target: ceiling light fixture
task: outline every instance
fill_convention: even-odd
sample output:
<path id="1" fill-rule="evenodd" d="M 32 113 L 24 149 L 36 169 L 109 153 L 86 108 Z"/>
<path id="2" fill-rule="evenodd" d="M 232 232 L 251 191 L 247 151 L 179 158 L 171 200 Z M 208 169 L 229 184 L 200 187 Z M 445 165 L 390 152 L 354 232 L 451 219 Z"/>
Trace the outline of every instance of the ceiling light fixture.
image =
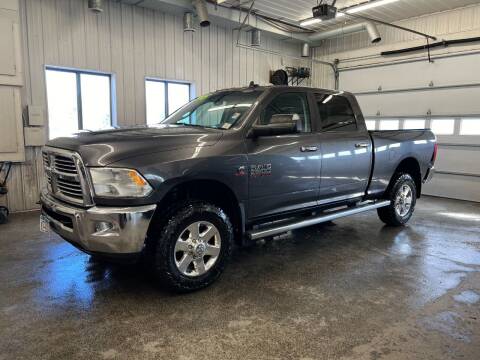
<path id="1" fill-rule="evenodd" d="M 366 10 L 385 5 L 399 1 L 397 0 L 379 0 L 377 1 L 370 1 L 362 5 L 356 6 L 346 10 L 347 14 L 352 14 Z"/>
<path id="2" fill-rule="evenodd" d="M 369 1 L 363 4 L 349 8 L 342 12 L 337 11 L 336 18 L 344 17 L 347 14 L 354 14 L 363 11 L 371 9 L 377 7 L 393 3 L 400 0 L 378 0 L 376 1 Z M 309 26 L 317 24 L 323 21 L 321 18 L 312 17 L 301 21 L 299 26 Z"/>

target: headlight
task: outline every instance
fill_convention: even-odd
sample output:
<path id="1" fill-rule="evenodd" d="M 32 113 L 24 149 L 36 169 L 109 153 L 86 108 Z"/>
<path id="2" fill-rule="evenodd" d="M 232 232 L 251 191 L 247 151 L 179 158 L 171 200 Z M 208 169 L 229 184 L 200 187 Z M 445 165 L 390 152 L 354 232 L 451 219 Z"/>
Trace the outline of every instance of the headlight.
<path id="1" fill-rule="evenodd" d="M 116 168 L 89 168 L 93 185 L 96 196 L 107 197 L 143 197 L 149 194 L 152 190 L 151 186 L 148 183 L 136 170 Z"/>

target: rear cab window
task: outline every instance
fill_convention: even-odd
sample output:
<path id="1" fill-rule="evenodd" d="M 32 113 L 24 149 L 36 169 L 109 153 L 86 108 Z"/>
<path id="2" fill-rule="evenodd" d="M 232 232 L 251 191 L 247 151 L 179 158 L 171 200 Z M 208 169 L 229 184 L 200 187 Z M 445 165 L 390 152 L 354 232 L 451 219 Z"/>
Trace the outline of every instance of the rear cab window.
<path id="1" fill-rule="evenodd" d="M 315 93 L 315 99 L 316 105 L 318 109 L 322 131 L 326 132 L 331 131 L 341 132 L 356 131 L 358 128 L 355 114 L 349 100 L 344 96 L 336 94 L 323 94 Z"/>

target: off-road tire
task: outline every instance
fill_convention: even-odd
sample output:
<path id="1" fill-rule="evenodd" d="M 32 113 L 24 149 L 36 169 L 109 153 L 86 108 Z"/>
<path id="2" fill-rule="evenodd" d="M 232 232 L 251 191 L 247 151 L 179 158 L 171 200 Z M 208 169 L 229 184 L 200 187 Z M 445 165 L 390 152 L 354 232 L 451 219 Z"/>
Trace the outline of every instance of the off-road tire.
<path id="1" fill-rule="evenodd" d="M 220 208 L 212 204 L 202 201 L 190 201 L 178 205 L 174 205 L 156 219 L 159 220 L 154 229 L 149 235 L 147 246 L 147 255 L 160 282 L 172 290 L 178 292 L 191 292 L 208 286 L 216 280 L 222 273 L 232 253 L 234 242 L 234 233 L 232 225 L 226 213 Z M 215 225 L 219 232 L 221 239 L 221 244 L 220 253 L 215 263 L 205 274 L 194 277 L 190 277 L 185 275 L 180 272 L 175 263 L 175 244 L 181 233 L 189 224 L 199 221 L 207 221 Z"/>
<path id="2" fill-rule="evenodd" d="M 389 206 L 377 209 L 378 215 L 381 221 L 390 226 L 403 226 L 409 221 L 412 216 L 414 212 L 416 203 L 417 195 L 417 191 L 415 183 L 413 179 L 410 174 L 404 173 L 397 173 L 391 185 L 387 190 L 387 192 L 384 199 L 392 201 Z M 407 214 L 403 216 L 399 215 L 395 208 L 395 202 L 398 191 L 406 184 L 411 188 L 412 194 L 412 199 L 411 206 Z"/>

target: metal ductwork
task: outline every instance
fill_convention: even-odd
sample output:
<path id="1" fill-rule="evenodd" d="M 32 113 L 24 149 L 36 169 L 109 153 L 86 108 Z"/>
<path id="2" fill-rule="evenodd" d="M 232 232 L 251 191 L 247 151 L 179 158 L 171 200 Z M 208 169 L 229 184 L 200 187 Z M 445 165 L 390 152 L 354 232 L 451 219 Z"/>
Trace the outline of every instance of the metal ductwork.
<path id="1" fill-rule="evenodd" d="M 376 26 L 373 22 L 368 21 L 362 23 L 356 24 L 324 32 L 316 33 L 309 36 L 310 42 L 316 42 L 348 34 L 352 33 L 366 30 L 372 43 L 376 43 L 381 41 L 381 37 Z"/>
<path id="2" fill-rule="evenodd" d="M 309 43 L 303 43 L 302 47 L 302 51 L 301 56 L 304 57 L 310 57 L 310 47 Z"/>
<path id="3" fill-rule="evenodd" d="M 196 10 L 198 18 L 199 18 L 200 26 L 202 27 L 206 27 L 210 26 L 210 22 L 209 17 L 206 1 L 204 0 L 193 0 L 193 4 Z"/>
<path id="4" fill-rule="evenodd" d="M 287 30 L 281 29 L 271 24 L 256 18 L 254 14 L 245 15 L 245 11 L 218 6 L 205 0 L 155 0 L 162 5 L 162 9 L 166 12 L 182 15 L 186 12 L 195 12 L 199 19 L 200 25 L 204 27 L 210 25 L 210 20 L 223 24 L 233 24 L 238 25 L 239 19 L 245 17 L 245 24 L 255 24 L 255 28 L 264 32 L 274 34 L 285 39 L 290 39 L 299 41 L 303 43 L 308 43 L 310 47 L 320 46 L 320 40 L 323 40 L 348 34 L 361 31 L 367 31 L 372 43 L 380 42 L 381 37 L 374 23 L 369 21 L 364 22 L 329 31 L 310 34 L 291 32 Z"/>
<path id="5" fill-rule="evenodd" d="M 103 11 L 103 1 L 101 0 L 88 0 L 88 9 L 96 13 L 99 13 Z"/>
<path id="6" fill-rule="evenodd" d="M 365 26 L 366 30 L 367 31 L 369 36 L 372 43 L 377 43 L 381 41 L 381 36 L 376 25 L 372 22 L 367 22 Z"/>
<path id="7" fill-rule="evenodd" d="M 194 22 L 193 13 L 189 12 L 185 12 L 184 14 L 183 21 L 184 32 L 193 32 L 195 31 Z"/>
<path id="8" fill-rule="evenodd" d="M 261 30 L 254 28 L 251 32 L 251 41 L 250 45 L 252 46 L 256 46 L 257 47 L 261 45 Z"/>

